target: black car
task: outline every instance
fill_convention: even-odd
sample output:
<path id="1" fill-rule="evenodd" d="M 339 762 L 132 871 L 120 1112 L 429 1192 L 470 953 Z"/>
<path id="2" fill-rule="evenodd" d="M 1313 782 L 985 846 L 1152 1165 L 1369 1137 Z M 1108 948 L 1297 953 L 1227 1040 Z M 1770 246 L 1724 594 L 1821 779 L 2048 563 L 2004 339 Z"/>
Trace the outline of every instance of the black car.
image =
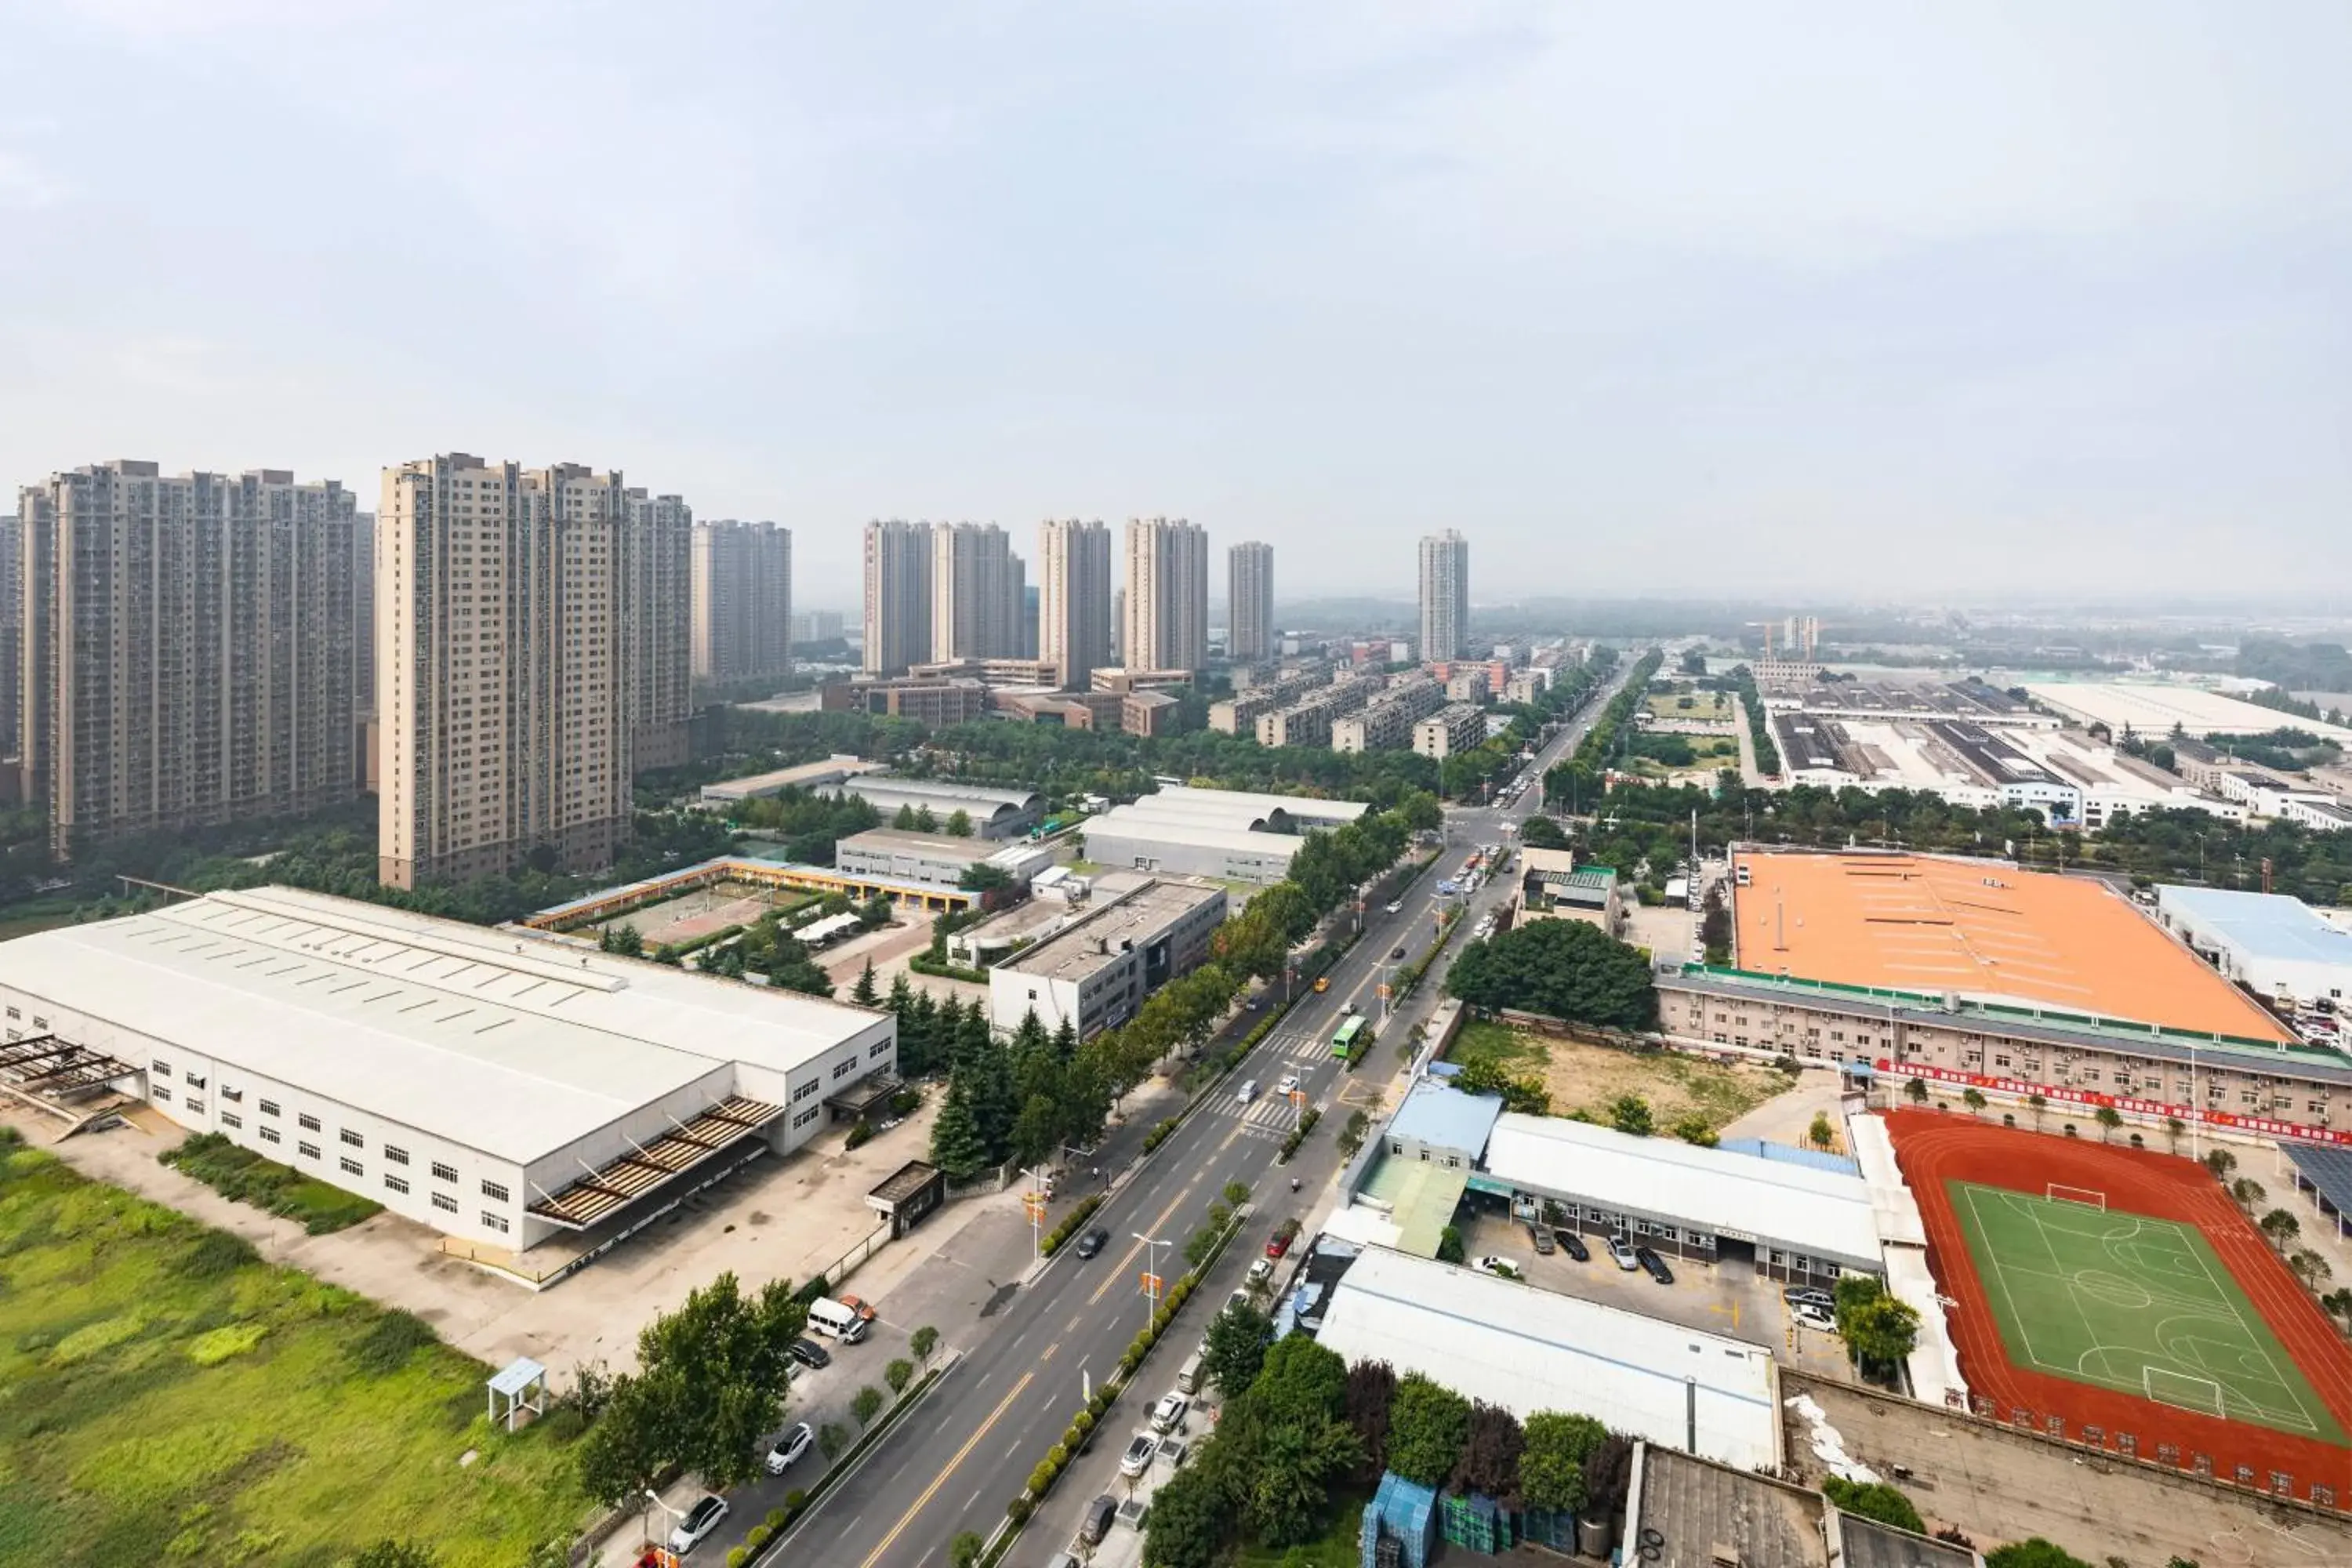
<path id="1" fill-rule="evenodd" d="M 1560 1249 L 1574 1260 L 1580 1263 L 1590 1260 L 1590 1250 L 1580 1237 L 1573 1231 L 1555 1228 L 1552 1233 L 1553 1239 Z"/>
<path id="2" fill-rule="evenodd" d="M 1075 1254 L 1081 1258 L 1090 1258 L 1101 1252 L 1110 1240 L 1108 1229 L 1097 1227 L 1083 1234 L 1075 1244 Z"/>
<path id="3" fill-rule="evenodd" d="M 796 1338 L 789 1348 L 789 1352 L 793 1360 L 811 1369 L 821 1369 L 830 1365 L 830 1353 L 813 1341 L 806 1338 Z"/>
<path id="4" fill-rule="evenodd" d="M 1674 1280 L 1672 1270 L 1654 1249 L 1647 1247 L 1640 1247 L 1635 1249 L 1636 1261 L 1658 1283 L 1664 1285 L 1672 1284 Z"/>
<path id="5" fill-rule="evenodd" d="M 1400 945 L 1392 949 L 1391 955 L 1391 960 L 1403 960 L 1406 955 L 1406 947 Z"/>

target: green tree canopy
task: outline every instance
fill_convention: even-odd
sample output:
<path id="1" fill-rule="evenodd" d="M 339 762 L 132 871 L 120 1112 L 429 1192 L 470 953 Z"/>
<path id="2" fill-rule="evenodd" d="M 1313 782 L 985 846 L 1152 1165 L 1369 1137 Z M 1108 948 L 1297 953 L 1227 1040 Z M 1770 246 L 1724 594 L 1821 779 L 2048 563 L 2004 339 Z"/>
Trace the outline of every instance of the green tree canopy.
<path id="1" fill-rule="evenodd" d="M 1258 1376 L 1273 1338 L 1273 1325 L 1268 1316 L 1245 1305 L 1228 1305 L 1212 1321 L 1203 1342 L 1202 1372 L 1230 1400 L 1250 1388 Z"/>
<path id="2" fill-rule="evenodd" d="M 1448 974 L 1447 991 L 1475 1007 L 1528 1011 L 1574 1022 L 1626 1029 L 1649 1029 L 1658 1023 L 1658 1002 L 1649 962 L 1635 949 L 1578 920 L 1538 920 L 1465 947 Z"/>
<path id="3" fill-rule="evenodd" d="M 1533 1412 L 1523 1424 L 1524 1447 L 1519 1458 L 1520 1493 L 1526 1506 L 1560 1511 L 1579 1511 L 1586 1503 L 1585 1462 L 1608 1435 L 1600 1422 L 1589 1416 L 1552 1411 Z"/>
<path id="4" fill-rule="evenodd" d="M 1923 1535 L 1927 1533 L 1926 1525 L 1915 1506 L 1904 1493 L 1885 1482 L 1855 1483 L 1832 1475 L 1823 1481 L 1823 1493 L 1843 1511 Z"/>
<path id="5" fill-rule="evenodd" d="M 1464 1397 L 1417 1373 L 1400 1379 L 1391 1407 L 1388 1451 L 1389 1468 L 1394 1473 L 1420 1485 L 1443 1487 L 1459 1463 L 1470 1426 L 1470 1404 Z"/>

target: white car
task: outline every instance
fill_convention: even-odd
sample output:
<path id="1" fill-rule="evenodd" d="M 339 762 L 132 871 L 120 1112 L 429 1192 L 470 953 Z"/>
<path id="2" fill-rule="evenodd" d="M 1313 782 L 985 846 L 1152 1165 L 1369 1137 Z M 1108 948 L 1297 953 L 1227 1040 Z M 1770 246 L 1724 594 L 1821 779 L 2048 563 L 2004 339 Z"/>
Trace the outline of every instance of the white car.
<path id="1" fill-rule="evenodd" d="M 674 1555 L 683 1555 L 690 1552 L 714 1531 L 729 1511 L 729 1504 L 717 1495 L 706 1493 L 683 1514 L 668 1537 L 667 1549 Z"/>
<path id="2" fill-rule="evenodd" d="M 1401 912 L 1402 908 L 1402 901 L 1391 901 L 1385 906 L 1385 912 L 1393 915 Z"/>
<path id="3" fill-rule="evenodd" d="M 1836 1323 L 1833 1312 L 1811 1304 L 1799 1304 L 1791 1306 L 1790 1312 L 1796 1322 L 1804 1327 L 1824 1332 L 1836 1333 Z"/>
<path id="4" fill-rule="evenodd" d="M 1121 1459 L 1119 1468 L 1121 1475 L 1131 1478 L 1140 1477 L 1147 1471 L 1159 1448 L 1158 1438 L 1149 1434 L 1138 1434 L 1131 1441 Z"/>
<path id="5" fill-rule="evenodd" d="M 1613 1236 L 1609 1238 L 1608 1247 L 1612 1258 L 1621 1270 L 1633 1271 L 1640 1266 L 1631 1243 L 1623 1236 Z"/>
<path id="6" fill-rule="evenodd" d="M 1519 1268 L 1510 1261 L 1496 1255 L 1486 1255 L 1475 1258 L 1471 1266 L 1479 1271 L 1501 1278 L 1514 1279 L 1520 1278 Z"/>
<path id="7" fill-rule="evenodd" d="M 1270 1287 L 1276 1267 L 1275 1260 L 1261 1257 L 1253 1261 L 1247 1273 L 1246 1287 L 1250 1289 L 1262 1289 Z"/>
<path id="8" fill-rule="evenodd" d="M 803 1421 L 779 1436 L 765 1457 L 764 1463 L 767 1472 L 772 1475 L 781 1475 L 802 1458 L 814 1443 L 814 1436 L 810 1425 Z"/>
<path id="9" fill-rule="evenodd" d="M 1299 1079 L 1296 1074 L 1287 1074 L 1279 1081 L 1276 1093 L 1286 1098 L 1299 1089 Z"/>
<path id="10" fill-rule="evenodd" d="M 1163 1435 L 1175 1433 L 1183 1426 L 1190 1402 L 1183 1394 L 1172 1392 L 1164 1395 L 1154 1407 L 1150 1416 L 1150 1424 L 1154 1431 Z"/>

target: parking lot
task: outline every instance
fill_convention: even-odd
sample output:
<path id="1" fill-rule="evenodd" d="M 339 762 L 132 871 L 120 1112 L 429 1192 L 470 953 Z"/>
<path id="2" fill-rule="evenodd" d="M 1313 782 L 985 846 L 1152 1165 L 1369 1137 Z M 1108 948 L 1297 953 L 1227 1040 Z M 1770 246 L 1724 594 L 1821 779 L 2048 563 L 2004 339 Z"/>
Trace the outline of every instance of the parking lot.
<path id="1" fill-rule="evenodd" d="M 1843 1347 L 1833 1333 L 1799 1327 L 1786 1309 L 1778 1282 L 1755 1277 L 1748 1264 L 1720 1266 L 1694 1258 L 1666 1257 L 1675 1282 L 1661 1286 L 1643 1270 L 1621 1270 L 1611 1259 L 1603 1238 L 1586 1236 L 1591 1260 L 1580 1264 L 1562 1250 L 1547 1257 L 1536 1254 L 1525 1225 L 1483 1214 L 1463 1235 L 1466 1257 L 1496 1256 L 1516 1267 L 1531 1286 L 1773 1349 L 1782 1363 L 1827 1380 L 1853 1381 Z"/>

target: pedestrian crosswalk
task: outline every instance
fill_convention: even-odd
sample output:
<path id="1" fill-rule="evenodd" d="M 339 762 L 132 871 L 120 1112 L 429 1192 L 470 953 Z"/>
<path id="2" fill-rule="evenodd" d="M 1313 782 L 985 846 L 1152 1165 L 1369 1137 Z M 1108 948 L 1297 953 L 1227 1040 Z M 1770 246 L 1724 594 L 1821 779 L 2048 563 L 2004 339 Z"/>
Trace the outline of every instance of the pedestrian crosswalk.
<path id="1" fill-rule="evenodd" d="M 1299 1110 L 1287 1100 L 1273 1092 L 1271 1086 L 1262 1086 L 1258 1096 L 1246 1105 L 1229 1095 L 1214 1109 L 1221 1114 L 1239 1121 L 1244 1133 L 1279 1140 L 1286 1137 L 1297 1124 Z"/>

